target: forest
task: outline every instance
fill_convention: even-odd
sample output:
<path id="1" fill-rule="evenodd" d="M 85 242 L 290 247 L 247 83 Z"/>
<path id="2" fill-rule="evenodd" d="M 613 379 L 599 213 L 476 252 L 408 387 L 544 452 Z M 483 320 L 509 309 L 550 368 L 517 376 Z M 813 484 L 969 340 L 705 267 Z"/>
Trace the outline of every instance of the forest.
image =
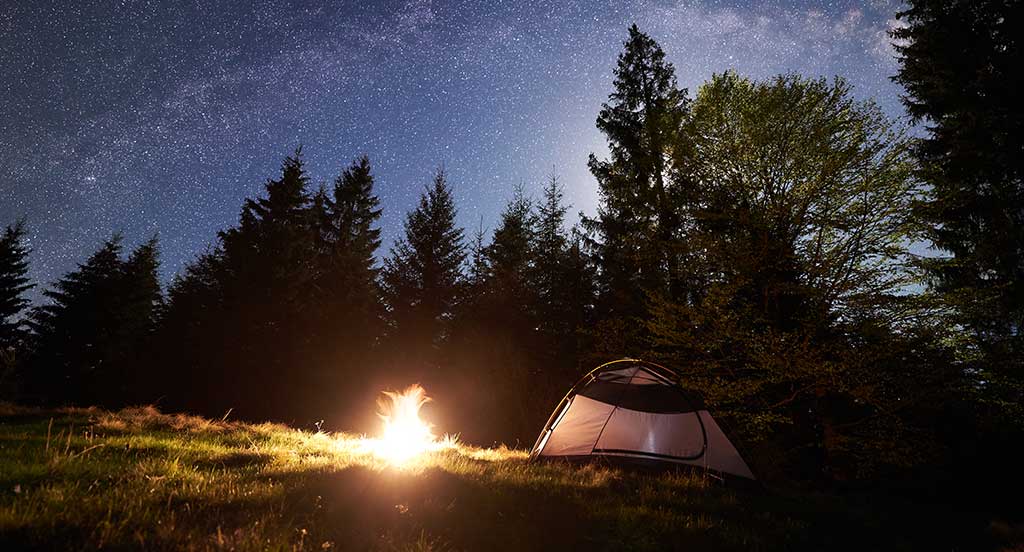
<path id="1" fill-rule="evenodd" d="M 578 378 L 600 363 L 626 356 L 651 360 L 681 372 L 684 386 L 700 393 L 763 482 L 823 489 L 878 487 L 993 501 L 990 491 L 1022 483 L 1016 451 L 1024 434 L 1024 151 L 1017 103 L 1020 9 L 1016 3 L 945 3 L 916 0 L 901 15 L 898 74 L 911 127 L 858 96 L 844 79 L 785 74 L 761 80 L 724 70 L 691 91 L 682 88 L 660 45 L 634 25 L 630 28 L 596 122 L 610 153 L 587 161 L 600 193 L 600 209 L 574 220 L 557 173 L 550 176 L 538 198 L 510 185 L 510 198 L 493 230 L 459 228 L 453 181 L 437 168 L 394 244 L 382 244 L 374 161 L 356 152 L 331 183 L 313 183 L 300 147 L 286 157 L 259 196 L 244 201 L 238 219 L 165 286 L 160 280 L 157 236 L 129 249 L 116 233 L 57 282 L 31 282 L 26 234 L 32 221 L 6 221 L 0 249 L 0 399 L 26 405 L 122 407 L 154 403 L 163 411 L 361 431 L 373 424 L 373 400 L 380 391 L 420 382 L 436 400 L 428 407 L 437 426 L 469 443 L 530 446 L 553 407 Z M 32 305 L 27 294 L 38 285 L 44 301 Z"/>

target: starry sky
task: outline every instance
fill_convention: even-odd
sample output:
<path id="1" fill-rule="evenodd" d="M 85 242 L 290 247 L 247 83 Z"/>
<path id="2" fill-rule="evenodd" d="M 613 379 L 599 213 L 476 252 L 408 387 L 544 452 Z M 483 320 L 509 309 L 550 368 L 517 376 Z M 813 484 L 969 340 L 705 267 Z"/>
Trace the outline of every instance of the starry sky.
<path id="1" fill-rule="evenodd" d="M 367 153 L 373 162 L 384 213 L 381 223 L 386 246 L 401 233 L 403 219 L 438 166 L 444 165 L 456 192 L 462 226 L 491 228 L 516 183 L 536 196 L 549 174 L 559 175 L 573 214 L 597 209 L 596 183 L 586 169 L 587 154 L 607 151 L 593 121 L 611 88 L 612 71 L 631 22 L 662 44 L 681 84 L 692 92 L 713 73 L 733 69 L 758 79 L 784 72 L 847 77 L 859 98 L 873 98 L 891 118 L 904 118 L 897 87 L 888 78 L 897 71 L 889 34 L 899 2 L 741 2 L 529 0 L 428 0 L 319 2 L 178 0 L 174 1 L 4 0 L 0 12 L 0 226 L 24 217 L 28 224 L 33 279 L 45 287 L 70 270 L 116 230 L 124 233 L 127 247 L 159 234 L 165 282 L 214 241 L 217 230 L 236 224 L 243 199 L 258 194 L 267 178 L 277 177 L 282 158 L 301 144 L 315 184 L 332 180 L 352 158 Z"/>

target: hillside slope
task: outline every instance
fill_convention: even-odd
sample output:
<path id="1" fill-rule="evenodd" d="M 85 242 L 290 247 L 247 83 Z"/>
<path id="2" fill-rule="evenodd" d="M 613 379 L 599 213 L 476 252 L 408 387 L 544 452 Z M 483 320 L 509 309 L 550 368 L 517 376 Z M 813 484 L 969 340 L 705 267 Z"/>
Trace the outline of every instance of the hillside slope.
<path id="1" fill-rule="evenodd" d="M 857 507 L 829 496 L 799 497 L 728 489 L 695 474 L 635 474 L 598 465 L 528 464 L 525 451 L 458 446 L 431 454 L 416 465 L 397 469 L 368 454 L 357 436 L 304 432 L 282 426 L 217 422 L 190 416 L 162 414 L 150 407 L 112 412 L 89 409 L 38 411 L 0 405 L 0 550 L 104 548 L 274 550 L 514 550 L 531 549 L 734 550 L 922 548 L 942 541 L 938 531 L 916 529 L 896 507 Z"/>

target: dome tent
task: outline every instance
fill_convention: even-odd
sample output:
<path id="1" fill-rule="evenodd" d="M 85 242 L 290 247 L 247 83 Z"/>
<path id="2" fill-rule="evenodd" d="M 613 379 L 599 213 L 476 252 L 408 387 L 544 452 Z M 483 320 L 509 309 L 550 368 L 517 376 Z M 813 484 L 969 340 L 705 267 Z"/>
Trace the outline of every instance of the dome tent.
<path id="1" fill-rule="evenodd" d="M 531 452 L 531 459 L 563 458 L 576 460 L 600 457 L 666 466 L 680 464 L 699 467 L 723 474 L 754 479 L 754 475 L 733 445 L 704 406 L 699 396 L 678 386 L 678 376 L 674 371 L 656 364 L 636 359 L 621 359 L 601 365 L 582 378 L 561 401 L 545 425 Z"/>

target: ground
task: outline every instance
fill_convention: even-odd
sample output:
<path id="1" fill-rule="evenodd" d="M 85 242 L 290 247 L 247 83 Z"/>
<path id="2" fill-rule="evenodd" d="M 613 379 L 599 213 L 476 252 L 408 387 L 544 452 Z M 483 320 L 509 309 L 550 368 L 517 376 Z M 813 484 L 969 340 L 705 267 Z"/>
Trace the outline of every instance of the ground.
<path id="1" fill-rule="evenodd" d="M 732 488 L 695 473 L 636 473 L 603 466 L 528 462 L 526 451 L 503 448 L 487 449 L 458 445 L 431 454 L 409 466 L 393 466 L 371 454 L 358 436 L 301 431 L 274 424 L 251 425 L 160 413 L 151 407 L 109 412 L 93 409 L 36 410 L 0 405 L 0 550 L 40 549 L 423 550 L 623 549 L 640 550 L 924 549 L 944 543 L 940 520 L 918 525 L 897 504 L 884 507 L 832 496 Z"/>

